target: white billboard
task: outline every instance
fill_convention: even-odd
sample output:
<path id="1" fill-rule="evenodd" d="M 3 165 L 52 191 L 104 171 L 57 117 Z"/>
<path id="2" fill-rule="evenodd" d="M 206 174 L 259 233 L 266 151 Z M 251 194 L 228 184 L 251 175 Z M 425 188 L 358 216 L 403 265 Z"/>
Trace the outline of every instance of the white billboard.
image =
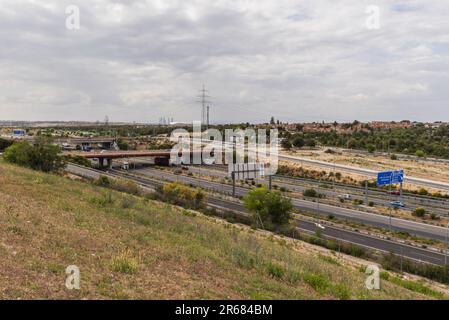
<path id="1" fill-rule="evenodd" d="M 263 163 L 238 163 L 234 164 L 228 164 L 228 174 L 232 179 L 233 172 L 235 176 L 235 180 L 258 179 L 256 178 L 264 177 L 265 173 L 265 167 Z"/>

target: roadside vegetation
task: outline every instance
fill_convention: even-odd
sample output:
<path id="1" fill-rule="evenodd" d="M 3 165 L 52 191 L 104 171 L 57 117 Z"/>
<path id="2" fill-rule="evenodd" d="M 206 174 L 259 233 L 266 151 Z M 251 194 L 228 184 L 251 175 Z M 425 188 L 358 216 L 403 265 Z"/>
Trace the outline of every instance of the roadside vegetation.
<path id="1" fill-rule="evenodd" d="M 13 142 L 12 141 L 1 138 L 0 139 L 0 152 L 2 152 L 7 148 L 13 144 Z"/>
<path id="2" fill-rule="evenodd" d="M 342 126 L 349 130 L 338 134 L 335 128 L 338 124 L 322 124 L 322 131 L 303 131 L 302 127 L 298 126 L 297 133 L 283 132 L 283 137 L 282 146 L 289 150 L 292 147 L 313 147 L 316 145 L 338 147 L 343 148 L 364 150 L 372 153 L 377 151 L 382 152 L 400 153 L 422 157 L 430 156 L 435 157 L 449 159 L 449 126 L 443 124 L 437 128 L 431 128 L 427 127 L 423 124 L 416 124 L 409 128 L 379 129 L 372 128 L 369 124 L 363 124 L 357 121 Z"/>
<path id="3" fill-rule="evenodd" d="M 59 147 L 51 143 L 51 140 L 44 138 L 38 138 L 33 145 L 32 145 L 27 142 L 15 142 L 5 150 L 3 157 L 7 162 L 36 170 L 47 172 L 56 172 L 65 167 L 65 161 L 63 157 L 59 155 L 60 151 Z"/>
<path id="4" fill-rule="evenodd" d="M 293 206 L 290 198 L 285 197 L 279 192 L 274 192 L 270 191 L 265 187 L 251 189 L 243 198 L 244 204 L 247 210 L 253 214 L 253 220 L 254 224 L 267 230 L 276 230 L 283 226 L 288 225 L 292 216 L 291 211 Z"/>
<path id="5" fill-rule="evenodd" d="M 318 253 L 303 243 L 291 240 L 287 241 L 269 233 L 259 232 L 243 226 L 231 224 L 174 206 L 87 183 L 0 163 L 0 236 L 4 239 L 0 248 L 0 297 L 6 299 L 56 298 L 65 299 L 311 299 L 407 299 L 436 298 L 430 294 L 416 292 L 388 280 L 383 281 L 381 290 L 367 290 L 364 283 L 367 276 L 338 258 L 320 258 L 324 253 Z M 67 290 L 64 285 L 66 277 L 65 267 L 76 264 L 81 270 L 81 290 Z"/>

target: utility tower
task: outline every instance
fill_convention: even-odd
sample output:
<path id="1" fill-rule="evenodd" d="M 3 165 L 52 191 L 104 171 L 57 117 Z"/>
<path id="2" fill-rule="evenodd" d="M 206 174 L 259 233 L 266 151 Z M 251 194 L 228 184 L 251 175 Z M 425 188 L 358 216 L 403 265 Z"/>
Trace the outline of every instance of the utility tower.
<path id="1" fill-rule="evenodd" d="M 202 90 L 200 90 L 200 96 L 197 98 L 200 98 L 200 102 L 202 107 L 201 114 L 201 123 L 203 126 L 206 122 L 206 105 L 211 102 L 207 99 L 211 97 L 206 93 L 209 92 L 205 89 L 205 85 L 203 84 Z"/>

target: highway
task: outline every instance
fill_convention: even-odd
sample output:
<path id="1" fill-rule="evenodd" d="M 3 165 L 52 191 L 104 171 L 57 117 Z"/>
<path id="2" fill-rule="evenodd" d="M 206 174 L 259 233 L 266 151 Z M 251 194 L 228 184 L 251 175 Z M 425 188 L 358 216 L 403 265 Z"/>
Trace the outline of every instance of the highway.
<path id="1" fill-rule="evenodd" d="M 316 160 L 285 155 L 279 155 L 279 160 L 285 160 L 298 163 L 305 163 L 310 164 L 329 169 L 337 169 L 340 171 L 348 173 L 353 173 L 373 178 L 376 178 L 378 172 L 373 170 L 363 168 L 353 167 L 345 165 L 337 164 Z M 408 176 L 406 175 L 404 178 L 404 182 L 408 183 L 440 189 L 449 191 L 449 183 L 446 183 L 438 181 L 430 180 Z"/>
<path id="2" fill-rule="evenodd" d="M 364 189 L 360 188 L 343 186 L 336 184 L 334 189 L 332 189 L 332 184 L 323 182 L 297 178 L 289 178 L 282 176 L 273 176 L 273 183 L 279 187 L 284 187 L 289 190 L 301 193 L 305 190 L 311 188 L 315 188 L 321 194 L 325 195 L 327 199 L 336 198 L 343 194 L 351 194 L 353 200 L 357 199 L 365 201 Z M 408 210 L 413 210 L 419 207 L 423 207 L 429 212 L 444 216 L 448 216 L 449 202 L 443 200 L 427 199 L 409 195 L 402 195 Z M 384 192 L 369 190 L 369 196 L 368 201 L 372 202 L 377 206 L 381 206 L 388 207 L 390 202 L 398 199 L 398 196 L 392 196 Z M 189 166 L 188 170 L 193 173 L 223 178 L 229 175 L 226 170 L 216 170 L 216 167 L 203 166 L 201 167 Z M 267 179 L 256 179 L 257 183 L 268 185 Z M 322 188 L 323 183 L 330 188 Z"/>
<path id="3" fill-rule="evenodd" d="M 306 211 L 326 216 L 332 215 L 339 219 L 362 223 L 369 226 L 389 229 L 390 223 L 390 217 L 377 214 L 364 212 L 352 209 L 343 208 L 301 199 L 292 199 L 293 204 L 295 209 Z M 189 176 L 172 174 L 168 172 L 155 169 L 142 169 L 137 172 L 141 175 L 167 181 L 175 181 L 197 186 L 207 189 L 228 194 L 232 194 L 232 186 L 227 184 L 220 183 Z M 444 241 L 446 240 L 447 229 L 442 227 L 391 217 L 391 223 L 392 229 L 396 231 L 409 233 L 409 234 L 435 240 Z M 250 190 L 236 185 L 236 196 L 243 196 Z"/>
<path id="4" fill-rule="evenodd" d="M 321 231 L 322 235 L 329 238 L 350 242 L 360 246 L 385 252 L 391 252 L 418 261 L 430 263 L 438 265 L 444 265 L 445 261 L 445 254 L 412 246 L 374 237 L 356 232 L 341 229 L 321 223 L 325 225 L 325 229 Z M 115 177 L 123 177 L 131 179 L 143 186 L 149 188 L 154 188 L 155 186 L 163 184 L 163 182 L 146 178 L 139 178 L 126 174 L 113 172 L 107 173 L 96 170 L 69 164 L 67 167 L 67 171 L 75 174 L 94 179 L 103 175 L 107 175 Z M 246 211 L 241 202 L 231 201 L 213 197 L 208 195 L 208 204 L 213 207 L 222 208 L 246 214 Z M 296 219 L 296 226 L 299 231 L 314 233 L 317 228 L 314 222 L 308 221 L 301 219 Z"/>

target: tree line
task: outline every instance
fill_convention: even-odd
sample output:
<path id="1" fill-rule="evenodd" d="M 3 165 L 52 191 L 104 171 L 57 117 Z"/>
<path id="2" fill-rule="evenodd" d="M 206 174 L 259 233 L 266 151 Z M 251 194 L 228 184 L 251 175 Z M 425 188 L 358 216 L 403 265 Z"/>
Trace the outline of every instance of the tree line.
<path id="1" fill-rule="evenodd" d="M 385 152 L 415 155 L 421 157 L 428 156 L 449 159 L 449 125 L 442 125 L 437 128 L 426 127 L 424 124 L 417 124 L 412 127 L 408 128 L 376 129 L 366 125 L 362 130 L 340 133 L 334 130 L 330 131 L 299 131 L 295 133 L 283 132 L 282 137 L 284 138 L 282 142 L 282 147 L 286 148 L 307 146 L 312 147 L 316 145 L 329 146 L 352 149 L 365 150 L 369 152 Z"/>

